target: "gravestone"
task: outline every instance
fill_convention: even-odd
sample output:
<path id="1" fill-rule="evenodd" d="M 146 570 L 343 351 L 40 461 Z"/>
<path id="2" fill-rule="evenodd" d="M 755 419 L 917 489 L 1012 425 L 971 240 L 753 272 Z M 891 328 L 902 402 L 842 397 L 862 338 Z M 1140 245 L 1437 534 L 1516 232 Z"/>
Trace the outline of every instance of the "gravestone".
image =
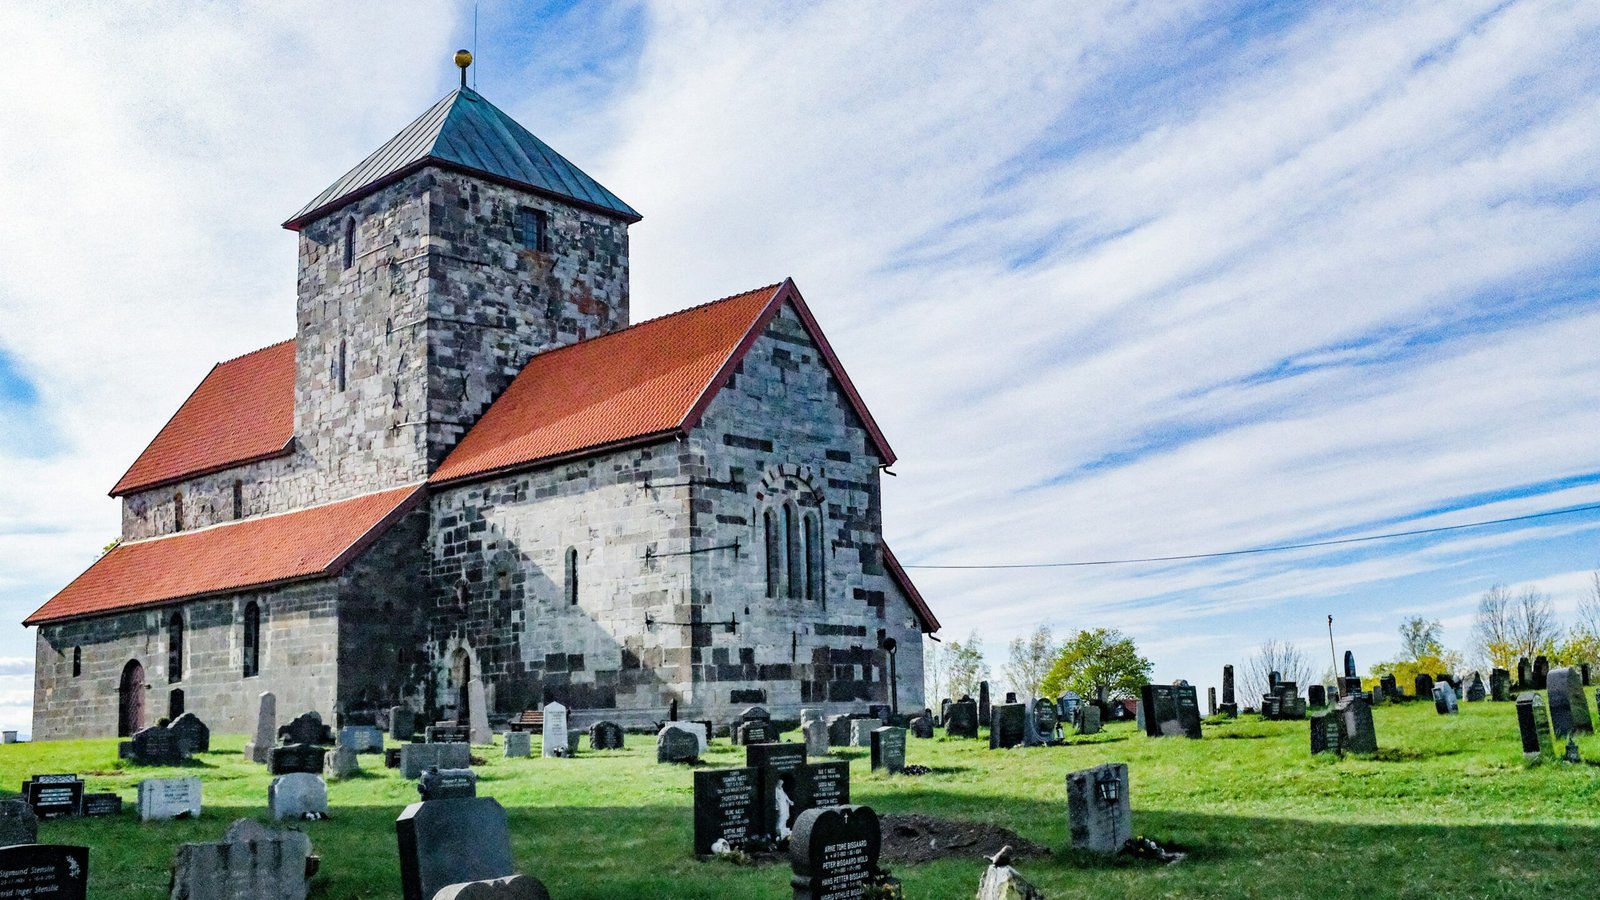
<path id="1" fill-rule="evenodd" d="M 293 743 L 272 748 L 269 754 L 268 766 L 270 774 L 281 775 L 299 773 L 321 774 L 324 769 L 326 750 L 324 746 L 313 744 Z"/>
<path id="2" fill-rule="evenodd" d="M 1341 698 L 1336 708 L 1341 720 L 1342 743 L 1346 752 L 1366 754 L 1376 753 L 1378 749 L 1371 711 L 1371 703 L 1362 695 L 1357 694 Z"/>
<path id="3" fill-rule="evenodd" d="M 919 715 L 912 719 L 909 726 L 909 730 L 912 735 L 920 739 L 931 739 L 934 735 L 934 729 L 932 719 L 929 715 Z"/>
<path id="4" fill-rule="evenodd" d="M 1469 702 L 1480 702 L 1485 700 L 1488 694 L 1480 672 L 1474 671 L 1466 690 L 1465 699 Z"/>
<path id="5" fill-rule="evenodd" d="M 269 691 L 259 694 L 257 715 L 252 741 L 246 744 L 244 750 L 245 757 L 257 763 L 264 764 L 269 763 L 269 754 L 275 744 L 276 736 L 276 709 L 275 694 Z"/>
<path id="6" fill-rule="evenodd" d="M 383 757 L 385 768 L 398 769 L 401 765 L 403 747 L 389 747 L 384 750 Z"/>
<path id="7" fill-rule="evenodd" d="M 726 840 L 731 849 L 739 849 L 757 833 L 760 808 L 757 801 L 758 780 L 756 770 L 751 767 L 695 771 L 693 778 L 694 851 L 697 856 L 707 856 L 713 852 L 712 845 L 719 840 Z"/>
<path id="8" fill-rule="evenodd" d="M 793 900 L 840 900 L 862 897 L 879 878 L 878 861 L 881 844 L 881 835 L 878 817 L 870 807 L 845 805 L 807 810 L 797 818 L 790 844 Z"/>
<path id="9" fill-rule="evenodd" d="M 1538 690 L 1547 690 L 1547 678 L 1550 666 L 1547 656 L 1540 654 L 1534 660 L 1532 669 L 1533 689 Z"/>
<path id="10" fill-rule="evenodd" d="M 825 721 L 818 719 L 806 720 L 802 728 L 807 755 L 819 757 L 829 755 L 830 749 L 828 738 L 828 729 Z"/>
<path id="11" fill-rule="evenodd" d="M 948 716 L 950 707 L 954 701 L 949 698 L 945 698 L 941 701 L 940 710 L 937 719 L 936 724 L 942 727 Z"/>
<path id="12" fill-rule="evenodd" d="M 21 800 L 0 800 L 0 846 L 9 846 L 15 844 L 31 844 L 37 842 L 38 828 L 38 818 L 29 804 Z"/>
<path id="13" fill-rule="evenodd" d="M 1351 696 L 1362 693 L 1361 679 L 1358 677 L 1346 677 L 1340 680 L 1340 692 L 1341 696 Z"/>
<path id="14" fill-rule="evenodd" d="M 338 746 L 325 752 L 323 763 L 323 772 L 326 776 L 336 779 L 342 779 L 351 777 L 360 771 L 360 765 L 356 751 L 352 748 L 345 746 Z"/>
<path id="15" fill-rule="evenodd" d="M 733 743 L 737 745 L 772 742 L 778 740 L 779 735 L 775 726 L 767 721 L 748 721 L 739 723 L 732 729 Z"/>
<path id="16" fill-rule="evenodd" d="M 85 785 L 83 780 L 74 774 L 35 775 L 23 782 L 21 789 L 22 799 L 31 807 L 38 820 L 81 815 Z"/>
<path id="17" fill-rule="evenodd" d="M 395 740 L 409 742 L 415 737 L 416 729 L 416 713 L 408 706 L 395 706 L 390 708 L 389 715 L 389 736 Z"/>
<path id="18" fill-rule="evenodd" d="M 180 846 L 172 863 L 171 896 L 185 900 L 306 900 L 309 883 L 307 868 L 311 853 L 310 838 L 303 833 L 291 830 L 275 831 L 252 820 L 240 819 L 229 829 L 223 841 L 214 843 L 187 843 Z"/>
<path id="19" fill-rule="evenodd" d="M 806 757 L 804 745 L 792 743 L 767 743 L 746 746 L 746 766 L 756 772 L 757 791 L 756 798 L 756 833 L 776 839 L 787 835 L 795 814 L 795 786 L 794 772 L 805 765 Z"/>
<path id="20" fill-rule="evenodd" d="M 484 746 L 493 745 L 493 734 L 488 723 L 488 708 L 485 688 L 481 679 L 473 678 L 467 683 L 469 728 L 469 744 Z"/>
<path id="21" fill-rule="evenodd" d="M 1583 686 L 1591 686 L 1591 663 L 1584 663 L 1579 666 Z"/>
<path id="22" fill-rule="evenodd" d="M 809 764 L 796 768 L 793 772 L 794 793 L 793 798 L 794 806 L 791 820 L 805 810 L 823 807 L 844 805 L 850 802 L 849 764 L 846 760 Z"/>
<path id="23" fill-rule="evenodd" d="M 1328 710 L 1310 716 L 1310 742 L 1312 755 L 1328 752 L 1332 752 L 1342 755 L 1343 746 L 1340 714 L 1335 710 Z"/>
<path id="24" fill-rule="evenodd" d="M 1039 737 L 1046 742 L 1053 741 L 1059 737 L 1059 720 L 1057 711 L 1053 703 L 1046 699 L 1036 699 L 1033 705 L 1033 711 L 1034 725 Z"/>
<path id="25" fill-rule="evenodd" d="M 1327 704 L 1327 695 L 1326 688 L 1320 684 L 1313 684 L 1308 687 L 1307 692 L 1307 701 L 1309 706 L 1315 708 L 1325 707 Z"/>
<path id="26" fill-rule="evenodd" d="M 551 900 L 550 895 L 542 882 L 531 876 L 519 874 L 496 879 L 488 879 L 446 886 L 433 896 L 432 900 Z"/>
<path id="27" fill-rule="evenodd" d="M 1451 685 L 1447 683 L 1439 683 L 1434 686 L 1432 694 L 1437 714 L 1443 715 L 1454 714 L 1458 712 L 1457 697 Z"/>
<path id="28" fill-rule="evenodd" d="M 1009 859 L 1001 859 L 1001 855 L 996 855 L 1000 862 L 993 862 L 983 871 L 975 900 L 1045 900 L 1045 894 L 1022 876 L 1010 863 Z"/>
<path id="29" fill-rule="evenodd" d="M 459 799 L 476 797 L 477 773 L 469 768 L 448 768 L 428 767 L 419 777 L 417 787 L 420 801 Z"/>
<path id="30" fill-rule="evenodd" d="M 510 758 L 531 758 L 531 742 L 532 736 L 530 732 L 506 732 L 505 737 L 505 757 Z"/>
<path id="31" fill-rule="evenodd" d="M 1146 706 L 1142 698 L 1136 701 L 1135 712 L 1135 716 L 1136 730 L 1148 733 L 1148 722 Z"/>
<path id="32" fill-rule="evenodd" d="M 1208 688 L 1208 716 L 1215 716 L 1218 711 L 1217 690 L 1212 686 Z"/>
<path id="33" fill-rule="evenodd" d="M 1415 697 L 1420 700 L 1432 696 L 1434 685 L 1434 679 L 1430 676 L 1426 674 L 1419 674 L 1415 676 Z"/>
<path id="34" fill-rule="evenodd" d="M 286 819 L 318 819 L 327 817 L 329 809 L 327 783 L 320 775 L 298 772 L 275 777 L 269 785 L 268 796 L 269 810 L 274 820 L 279 821 Z"/>
<path id="35" fill-rule="evenodd" d="M 871 770 L 876 771 L 881 770 L 893 775 L 904 770 L 907 729 L 886 726 L 873 730 L 871 737 Z"/>
<path id="36" fill-rule="evenodd" d="M 425 741 L 429 743 L 466 743 L 470 745 L 471 731 L 469 726 L 450 723 L 448 724 L 438 724 L 427 726 L 424 730 Z"/>
<path id="37" fill-rule="evenodd" d="M 324 723 L 319 713 L 314 710 L 302 714 L 277 730 L 277 737 L 282 744 L 332 745 L 336 742 L 331 728 Z"/>
<path id="38" fill-rule="evenodd" d="M 1108 763 L 1088 769 L 1070 773 L 1066 776 L 1070 845 L 1072 849 L 1107 855 L 1116 854 L 1132 836 L 1128 767 L 1122 763 Z"/>
<path id="39" fill-rule="evenodd" d="M 400 748 L 400 767 L 402 776 L 407 779 L 418 779 L 423 771 L 430 767 L 447 768 L 468 768 L 471 764 L 470 744 L 462 743 L 412 743 L 404 745 Z"/>
<path id="40" fill-rule="evenodd" d="M 979 690 L 978 707 L 977 712 L 979 717 L 978 721 L 986 723 L 991 722 L 991 707 L 989 686 L 987 681 L 982 681 L 979 686 Z"/>
<path id="41" fill-rule="evenodd" d="M 202 809 L 202 788 L 201 779 L 197 777 L 177 778 L 145 779 L 138 784 L 137 792 L 140 821 L 146 821 L 198 817 Z"/>
<path id="42" fill-rule="evenodd" d="M 668 723 L 657 735 L 657 763 L 691 763 L 697 760 L 700 754 L 700 742 L 696 735 L 677 726 L 680 723 Z"/>
<path id="43" fill-rule="evenodd" d="M 1404 696 L 1398 687 L 1395 676 L 1391 673 L 1380 676 L 1378 689 L 1382 692 L 1386 699 L 1398 701 Z"/>
<path id="44" fill-rule="evenodd" d="M 121 815 L 123 804 L 122 798 L 117 793 L 85 793 L 83 801 L 83 815 L 87 817 L 100 817 Z"/>
<path id="45" fill-rule="evenodd" d="M 948 737 L 974 738 L 978 737 L 978 705 L 969 698 L 952 704 L 945 719 L 945 730 Z"/>
<path id="46" fill-rule="evenodd" d="M 1153 684 L 1147 684 L 1141 687 L 1142 702 L 1145 709 L 1145 733 L 1151 737 L 1174 736 L 1181 735 L 1197 739 L 1202 736 L 1196 691 L 1192 685 L 1177 686 Z"/>
<path id="47" fill-rule="evenodd" d="M 1581 673 L 1570 667 L 1559 667 L 1547 673 L 1548 701 L 1548 713 L 1556 739 L 1564 739 L 1575 734 L 1594 734 L 1593 723 L 1581 682 Z"/>
<path id="48" fill-rule="evenodd" d="M 1025 728 L 1026 706 L 1022 704 L 999 704 L 992 707 L 990 727 L 990 749 L 1004 749 L 1022 745 L 1025 741 Z"/>
<path id="49" fill-rule="evenodd" d="M 1238 706 L 1235 693 L 1234 674 L 1234 667 L 1230 664 L 1223 666 L 1223 678 L 1222 701 L 1220 707 L 1222 713 L 1230 717 L 1236 717 L 1238 713 Z"/>
<path id="50" fill-rule="evenodd" d="M 1555 757 L 1555 749 L 1549 719 L 1543 697 L 1536 692 L 1523 692 L 1516 701 L 1517 716 L 1525 759 L 1529 761 Z"/>
<path id="51" fill-rule="evenodd" d="M 1507 670 L 1500 668 L 1495 668 L 1491 670 L 1490 681 L 1490 699 L 1497 702 L 1507 702 L 1512 701 L 1510 675 Z"/>
<path id="52" fill-rule="evenodd" d="M 1533 676 L 1531 663 L 1527 657 L 1523 656 L 1518 658 L 1515 689 L 1519 691 L 1531 690 L 1533 685 Z"/>
<path id="53" fill-rule="evenodd" d="M 1358 674 L 1355 661 L 1354 656 L 1352 651 L 1347 650 L 1344 655 L 1344 676 L 1348 678 L 1357 678 Z"/>
<path id="54" fill-rule="evenodd" d="M 186 712 L 177 717 L 167 728 L 175 736 L 181 752 L 186 756 L 198 753 L 205 753 L 210 751 L 210 729 L 192 712 Z"/>
<path id="55" fill-rule="evenodd" d="M 558 702 L 553 702 L 545 705 L 541 756 L 546 758 L 564 756 L 571 754 L 568 736 L 567 708 Z"/>
<path id="56" fill-rule="evenodd" d="M 609 721 L 600 721 L 591 725 L 588 731 L 590 750 L 617 750 L 624 749 L 625 745 L 624 731 L 617 723 Z"/>
<path id="57" fill-rule="evenodd" d="M 384 732 L 373 725 L 353 725 L 341 728 L 338 734 L 338 746 L 348 748 L 356 753 L 381 753 L 384 748 Z"/>
<path id="58" fill-rule="evenodd" d="M 1076 732 L 1080 735 L 1091 735 L 1099 733 L 1101 729 L 1101 715 L 1099 707 L 1089 704 L 1080 708 Z"/>
<path id="59" fill-rule="evenodd" d="M 851 719 L 851 734 L 850 747 L 870 747 L 870 737 L 872 730 L 881 724 L 878 719 L 872 718 Z"/>
<path id="60" fill-rule="evenodd" d="M 87 847 L 33 843 L 0 847 L 0 897 L 21 900 L 46 900 L 85 900 L 87 894 L 89 851 Z"/>
<path id="61" fill-rule="evenodd" d="M 827 717 L 828 735 L 830 747 L 849 747 L 852 734 L 852 719 L 849 715 L 841 714 Z"/>
<path id="62" fill-rule="evenodd" d="M 146 766 L 178 766 L 188 758 L 177 735 L 164 726 L 156 725 L 135 733 L 129 741 L 120 743 L 118 747 L 118 755 L 132 764 Z"/>
<path id="63" fill-rule="evenodd" d="M 1071 691 L 1064 693 L 1058 700 L 1058 707 L 1060 720 L 1064 727 L 1068 725 L 1075 724 L 1078 711 L 1082 704 L 1081 696 Z"/>
<path id="64" fill-rule="evenodd" d="M 502 878 L 515 874 L 506 813 L 493 797 L 480 797 L 471 799 L 437 800 L 410 804 L 395 821 L 404 900 L 433 900 L 441 888 L 467 882 Z"/>

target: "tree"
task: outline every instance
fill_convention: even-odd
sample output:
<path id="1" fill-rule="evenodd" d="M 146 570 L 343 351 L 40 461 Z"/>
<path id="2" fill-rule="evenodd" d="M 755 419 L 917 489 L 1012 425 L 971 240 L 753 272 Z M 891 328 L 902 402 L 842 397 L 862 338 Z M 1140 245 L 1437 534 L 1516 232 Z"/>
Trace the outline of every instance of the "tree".
<path id="1" fill-rule="evenodd" d="M 1514 670 L 1519 658 L 1555 654 L 1561 634 L 1549 595 L 1530 585 L 1514 595 L 1503 585 L 1496 584 L 1481 596 L 1473 630 L 1475 652 L 1490 666 Z"/>
<path id="2" fill-rule="evenodd" d="M 977 696 L 980 683 L 988 678 L 989 670 L 983 654 L 981 640 L 974 630 L 965 643 L 952 640 L 946 651 L 948 687 L 952 699 L 959 699 L 962 695 Z"/>
<path id="3" fill-rule="evenodd" d="M 1247 690 L 1253 691 L 1255 699 L 1270 692 L 1270 673 L 1278 671 L 1280 680 L 1295 682 L 1302 690 L 1315 678 L 1313 666 L 1297 646 L 1286 641 L 1269 639 L 1262 642 L 1256 654 L 1247 661 L 1245 673 Z"/>
<path id="4" fill-rule="evenodd" d="M 1578 665 L 1600 661 L 1600 571 L 1592 572 L 1589 587 L 1579 599 L 1574 624 L 1568 631 L 1567 638 L 1558 647 L 1551 662 L 1563 665 Z"/>
<path id="5" fill-rule="evenodd" d="M 1436 620 L 1432 621 L 1416 616 L 1405 620 L 1400 627 L 1402 654 L 1401 659 L 1415 661 L 1443 655 L 1444 651 L 1441 639 L 1442 633 L 1442 624 Z"/>
<path id="6" fill-rule="evenodd" d="M 924 697 L 929 705 L 937 704 L 945 695 L 944 690 L 948 682 L 948 652 L 940 642 L 925 638 L 923 645 Z"/>
<path id="7" fill-rule="evenodd" d="M 1103 686 L 1109 698 L 1135 696 L 1142 685 L 1148 683 L 1153 667 L 1149 660 L 1139 655 L 1133 640 L 1115 629 L 1081 630 L 1060 647 L 1049 670 L 1040 685 L 1040 691 L 1049 696 L 1055 696 L 1070 690 L 1086 698 L 1093 698 Z"/>
<path id="8" fill-rule="evenodd" d="M 1012 640 L 1009 646 L 1009 658 L 1002 672 L 1012 688 L 1023 701 L 1030 702 L 1040 696 L 1040 686 L 1055 660 L 1057 651 L 1049 627 L 1041 624 L 1025 639 L 1019 637 Z"/>
<path id="9" fill-rule="evenodd" d="M 1373 677 L 1393 675 L 1397 686 L 1404 690 L 1415 684 L 1418 675 L 1426 674 L 1431 677 L 1443 673 L 1456 673 L 1464 666 L 1461 654 L 1446 649 L 1442 642 L 1442 625 L 1437 621 L 1430 621 L 1420 617 L 1410 617 L 1399 626 L 1402 649 L 1401 655 L 1397 660 L 1375 664 L 1371 669 Z"/>

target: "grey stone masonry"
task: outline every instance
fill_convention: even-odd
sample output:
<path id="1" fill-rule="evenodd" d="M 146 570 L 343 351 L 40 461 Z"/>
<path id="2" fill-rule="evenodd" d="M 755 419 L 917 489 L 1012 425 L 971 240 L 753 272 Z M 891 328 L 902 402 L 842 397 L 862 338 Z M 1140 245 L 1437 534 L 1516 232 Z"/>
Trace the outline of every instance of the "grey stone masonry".
<path id="1" fill-rule="evenodd" d="M 1132 836 L 1128 767 L 1121 763 L 1110 763 L 1071 773 L 1066 776 L 1070 846 L 1074 849 L 1108 855 L 1117 853 Z"/>

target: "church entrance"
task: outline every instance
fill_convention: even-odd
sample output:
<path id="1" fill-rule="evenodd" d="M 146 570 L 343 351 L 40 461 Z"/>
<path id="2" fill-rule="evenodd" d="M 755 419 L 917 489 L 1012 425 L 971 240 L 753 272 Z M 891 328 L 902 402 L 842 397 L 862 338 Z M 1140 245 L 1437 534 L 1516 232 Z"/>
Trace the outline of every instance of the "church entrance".
<path id="1" fill-rule="evenodd" d="M 452 655 L 450 670 L 450 684 L 456 703 L 456 721 L 462 723 L 470 721 L 470 701 L 467 686 L 472 677 L 470 656 L 465 648 L 457 648 Z"/>
<path id="2" fill-rule="evenodd" d="M 145 686 L 144 669 L 137 660 L 130 660 L 123 669 L 119 687 L 119 713 L 118 736 L 130 736 L 144 728 L 144 702 Z"/>

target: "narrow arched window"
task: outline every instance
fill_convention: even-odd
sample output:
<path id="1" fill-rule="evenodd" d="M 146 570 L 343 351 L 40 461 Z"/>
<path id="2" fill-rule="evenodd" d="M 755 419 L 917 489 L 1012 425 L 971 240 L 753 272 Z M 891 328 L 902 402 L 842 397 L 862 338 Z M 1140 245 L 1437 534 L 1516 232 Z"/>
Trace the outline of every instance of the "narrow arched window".
<path id="1" fill-rule="evenodd" d="M 338 346 L 335 364 L 336 376 L 336 387 L 338 391 L 344 391 L 346 387 L 347 365 L 347 343 L 346 339 L 341 339 Z"/>
<path id="2" fill-rule="evenodd" d="M 815 601 L 820 599 L 823 594 L 822 567 L 823 557 L 820 541 L 820 531 L 816 514 L 808 513 L 805 517 L 805 527 L 807 599 Z"/>
<path id="3" fill-rule="evenodd" d="M 570 547 L 566 550 L 565 559 L 565 591 L 567 602 L 571 605 L 578 605 L 578 555 L 575 547 Z"/>
<path id="4" fill-rule="evenodd" d="M 803 596 L 803 574 L 801 549 L 799 514 L 793 503 L 784 505 L 784 521 L 786 556 L 786 572 L 787 594 L 792 599 L 797 599 Z"/>
<path id="5" fill-rule="evenodd" d="M 260 668 L 260 606 L 252 600 L 245 607 L 243 619 L 243 677 L 258 676 Z"/>
<path id="6" fill-rule="evenodd" d="M 348 269 L 353 266 L 355 258 L 356 224 L 354 217 L 346 220 L 343 253 L 343 268 Z"/>
<path id="7" fill-rule="evenodd" d="M 768 508 L 764 514 L 767 597 L 775 598 L 780 595 L 782 550 L 779 540 L 778 516 L 774 509 Z"/>
<path id="8" fill-rule="evenodd" d="M 184 513 L 183 494 L 180 492 L 174 494 L 173 509 L 174 507 L 174 531 L 182 531 L 184 527 Z"/>
<path id="9" fill-rule="evenodd" d="M 82 661 L 81 646 L 74 646 L 72 653 L 72 677 L 80 677 L 82 670 Z"/>
<path id="10" fill-rule="evenodd" d="M 168 682 L 177 682 L 182 680 L 184 664 L 184 624 L 182 614 L 175 611 L 168 620 Z"/>

